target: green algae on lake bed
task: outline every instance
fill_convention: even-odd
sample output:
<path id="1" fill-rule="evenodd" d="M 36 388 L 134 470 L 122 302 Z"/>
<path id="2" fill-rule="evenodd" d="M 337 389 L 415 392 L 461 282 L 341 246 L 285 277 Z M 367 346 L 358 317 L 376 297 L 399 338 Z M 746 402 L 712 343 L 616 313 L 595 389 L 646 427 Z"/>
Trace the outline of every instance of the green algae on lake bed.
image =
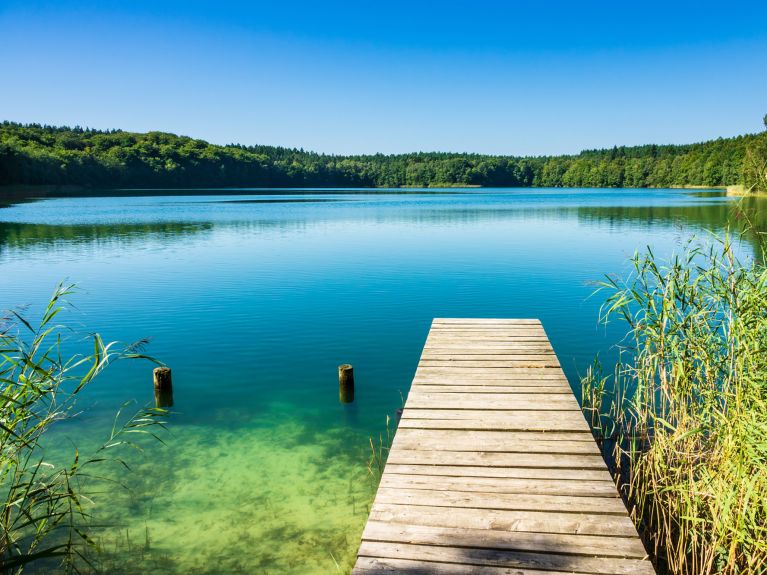
<path id="1" fill-rule="evenodd" d="M 114 490 L 109 505 L 98 509 L 99 522 L 107 526 L 96 530 L 96 540 L 104 553 L 92 557 L 103 572 L 121 574 L 158 571 L 183 574 L 254 573 L 342 573 L 350 571 L 375 490 L 364 463 L 368 454 L 361 449 L 354 455 L 346 455 L 349 442 L 364 446 L 367 439 L 344 428 L 311 430 L 278 408 L 256 427 L 245 426 L 212 432 L 208 426 L 173 426 L 164 446 L 153 446 L 150 453 L 130 461 L 132 473 L 124 476 L 128 490 Z"/>

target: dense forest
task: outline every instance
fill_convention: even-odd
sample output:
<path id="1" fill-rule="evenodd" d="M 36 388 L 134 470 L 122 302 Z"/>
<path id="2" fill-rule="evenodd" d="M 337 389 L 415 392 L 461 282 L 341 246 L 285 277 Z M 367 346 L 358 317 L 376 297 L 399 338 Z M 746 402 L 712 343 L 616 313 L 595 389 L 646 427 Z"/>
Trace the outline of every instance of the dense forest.
<path id="1" fill-rule="evenodd" d="M 71 185 L 91 187 L 174 188 L 215 187 L 432 187 L 461 185 L 484 186 L 662 187 L 687 185 L 718 186 L 742 183 L 750 186 L 753 173 L 760 174 L 767 154 L 767 134 L 747 135 L 687 145 L 649 145 L 584 151 L 577 155 L 522 157 L 448 153 L 419 153 L 388 155 L 337 156 L 271 146 L 214 145 L 202 140 L 162 132 L 134 133 L 117 130 L 108 131 L 4 122 L 0 126 L 0 185 Z"/>

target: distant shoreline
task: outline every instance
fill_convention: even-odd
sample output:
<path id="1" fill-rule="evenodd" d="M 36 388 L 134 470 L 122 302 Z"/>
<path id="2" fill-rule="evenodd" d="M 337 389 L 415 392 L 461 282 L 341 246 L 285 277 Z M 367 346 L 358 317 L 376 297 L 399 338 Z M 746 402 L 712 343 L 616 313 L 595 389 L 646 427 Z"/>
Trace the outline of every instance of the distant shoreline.
<path id="1" fill-rule="evenodd" d="M 726 195 L 729 197 L 760 197 L 764 198 L 767 197 L 767 193 L 755 191 L 747 191 L 743 185 L 734 185 L 726 187 Z"/>
<path id="2" fill-rule="evenodd" d="M 667 188 L 674 189 L 691 189 L 695 190 L 704 189 L 717 189 L 726 190 L 735 186 L 717 185 L 672 185 Z"/>
<path id="3" fill-rule="evenodd" d="M 164 192 L 171 191 L 186 192 L 190 195 L 197 195 L 203 192 L 218 191 L 229 194 L 252 194 L 267 191 L 278 190 L 301 191 L 323 193 L 342 193 L 350 191 L 376 191 L 385 190 L 395 194 L 397 190 L 416 190 L 426 192 L 430 190 L 473 189 L 640 189 L 652 190 L 657 189 L 722 190 L 733 196 L 752 195 L 745 191 L 742 185 L 685 185 L 651 186 L 487 186 L 476 184 L 446 183 L 430 183 L 422 186 L 404 185 L 389 187 L 382 186 L 310 187 L 281 186 L 225 187 L 208 186 L 194 187 L 103 187 L 77 185 L 25 184 L 0 184 L 0 199 L 7 199 L 11 197 L 27 197 L 31 194 L 39 194 L 43 196 L 63 196 L 96 192 L 134 192 L 149 195 L 153 192 Z"/>
<path id="4" fill-rule="evenodd" d="M 0 208 L 8 207 L 14 204 L 46 199 L 114 197 L 206 196 L 256 196 L 279 195 L 344 195 L 348 196 L 372 194 L 391 195 L 444 195 L 468 193 L 460 190 L 503 189 L 514 190 L 559 189 L 591 189 L 595 190 L 640 189 L 652 190 L 665 189 L 710 190 L 726 190 L 721 186 L 687 186 L 628 188 L 598 187 L 547 187 L 543 186 L 525 187 L 503 187 L 493 188 L 476 185 L 466 185 L 455 184 L 437 187 L 433 185 L 424 187 L 396 187 L 390 188 L 374 187 L 322 188 L 269 187 L 264 188 L 100 188 L 70 185 L 53 186 L 49 185 L 0 185 Z M 726 192 L 728 196 L 757 195 L 753 194 L 734 193 L 730 190 L 738 186 L 728 186 Z"/>

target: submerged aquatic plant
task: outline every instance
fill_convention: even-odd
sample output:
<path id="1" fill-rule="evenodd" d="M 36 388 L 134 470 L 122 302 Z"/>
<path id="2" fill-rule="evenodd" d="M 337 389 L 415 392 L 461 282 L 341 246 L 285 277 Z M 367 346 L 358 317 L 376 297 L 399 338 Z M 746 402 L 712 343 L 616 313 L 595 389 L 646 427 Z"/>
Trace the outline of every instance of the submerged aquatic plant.
<path id="1" fill-rule="evenodd" d="M 610 292 L 603 308 L 603 320 L 618 317 L 628 324 L 628 338 L 613 376 L 605 377 L 595 368 L 583 380 L 583 404 L 596 438 L 600 440 L 633 518 L 649 549 L 653 552 L 659 570 L 675 574 L 738 574 L 767 573 L 767 269 L 758 261 L 744 263 L 735 256 L 729 236 L 706 248 L 690 243 L 683 254 L 662 265 L 651 251 L 633 258 L 634 273 L 625 281 L 609 279 L 601 286 Z"/>
<path id="2" fill-rule="evenodd" d="M 142 342 L 118 350 L 117 343 L 105 343 L 98 334 L 89 336 L 92 352 L 84 356 L 62 357 L 65 328 L 53 322 L 64 308 L 64 298 L 72 293 L 73 287 L 58 286 L 38 324 L 34 325 L 17 311 L 9 311 L 0 326 L 0 491 L 0 572 L 20 573 L 28 567 L 45 560 L 50 567 L 70 572 L 79 572 L 90 565 L 85 550 L 95 545 L 89 533 L 92 504 L 87 487 L 91 481 L 100 481 L 97 470 L 110 462 L 128 466 L 119 455 L 120 448 L 140 447 L 135 440 L 142 434 L 159 439 L 154 429 L 163 426 L 162 417 L 164 410 L 145 408 L 126 418 L 120 411 L 103 444 L 87 455 L 75 448 L 71 460 L 64 466 L 46 460 L 44 445 L 46 438 L 63 423 L 77 417 L 76 400 L 83 390 L 113 361 L 123 358 L 147 358 L 141 352 Z"/>
<path id="3" fill-rule="evenodd" d="M 390 427 L 391 419 L 387 413 L 386 418 L 385 432 L 380 433 L 376 443 L 373 437 L 369 437 L 370 450 L 371 450 L 367 465 L 369 475 L 375 486 L 377 486 L 383 474 L 386 463 L 393 439 L 393 433 Z"/>
<path id="4" fill-rule="evenodd" d="M 394 429 L 391 428 L 391 418 L 387 413 L 385 423 L 385 432 L 380 432 L 377 443 L 372 436 L 369 439 L 371 453 L 367 463 L 368 473 L 374 488 L 377 488 L 383 474 L 390 450 L 394 439 L 394 435 L 399 424 L 406 402 L 405 396 L 400 391 L 400 407 L 396 412 L 396 418 Z"/>

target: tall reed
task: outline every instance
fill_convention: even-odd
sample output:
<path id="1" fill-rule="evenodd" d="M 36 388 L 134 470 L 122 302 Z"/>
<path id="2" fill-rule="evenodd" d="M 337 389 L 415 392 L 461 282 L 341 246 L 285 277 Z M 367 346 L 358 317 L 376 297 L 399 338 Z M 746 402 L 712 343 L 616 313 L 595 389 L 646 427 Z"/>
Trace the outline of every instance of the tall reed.
<path id="1" fill-rule="evenodd" d="M 371 478 L 376 488 L 382 477 L 393 439 L 394 433 L 390 426 L 391 420 L 390 416 L 386 415 L 385 437 L 383 432 L 379 433 L 378 442 L 374 441 L 373 436 L 369 437 L 369 442 L 371 450 L 367 465 L 369 477 Z"/>
<path id="2" fill-rule="evenodd" d="M 767 193 L 767 132 L 763 132 L 754 138 L 747 148 L 744 156 L 742 180 L 745 188 L 747 192 Z"/>
<path id="3" fill-rule="evenodd" d="M 64 298 L 73 292 L 71 287 L 59 286 L 46 308 L 39 323 L 33 324 L 16 311 L 10 311 L 0 323 L 0 573 L 21 573 L 27 567 L 45 562 L 46 569 L 78 572 L 89 567 L 87 548 L 95 546 L 90 530 L 93 503 L 89 496 L 88 484 L 102 480 L 98 470 L 110 462 L 128 466 L 119 454 L 121 448 L 137 447 L 136 438 L 148 435 L 159 439 L 155 432 L 156 426 L 162 426 L 162 410 L 147 407 L 128 417 L 118 414 L 102 445 L 89 453 L 82 453 L 75 447 L 70 461 L 64 465 L 51 462 L 44 447 L 49 442 L 50 432 L 78 416 L 76 400 L 85 388 L 115 359 L 145 357 L 140 352 L 140 344 L 119 349 L 115 343 L 104 343 L 98 335 L 89 336 L 92 353 L 65 358 L 62 347 L 67 330 L 53 322 L 64 308 Z"/>
<path id="4" fill-rule="evenodd" d="M 728 236 L 705 248 L 690 242 L 683 254 L 661 264 L 651 251 L 633 258 L 633 274 L 625 281 L 609 279 L 600 286 L 609 293 L 603 308 L 603 319 L 621 318 L 629 328 L 615 373 L 606 377 L 593 368 L 583 380 L 583 405 L 597 437 L 601 442 L 632 515 L 661 572 L 684 575 L 767 573 L 767 271 L 759 262 L 739 262 Z"/>

